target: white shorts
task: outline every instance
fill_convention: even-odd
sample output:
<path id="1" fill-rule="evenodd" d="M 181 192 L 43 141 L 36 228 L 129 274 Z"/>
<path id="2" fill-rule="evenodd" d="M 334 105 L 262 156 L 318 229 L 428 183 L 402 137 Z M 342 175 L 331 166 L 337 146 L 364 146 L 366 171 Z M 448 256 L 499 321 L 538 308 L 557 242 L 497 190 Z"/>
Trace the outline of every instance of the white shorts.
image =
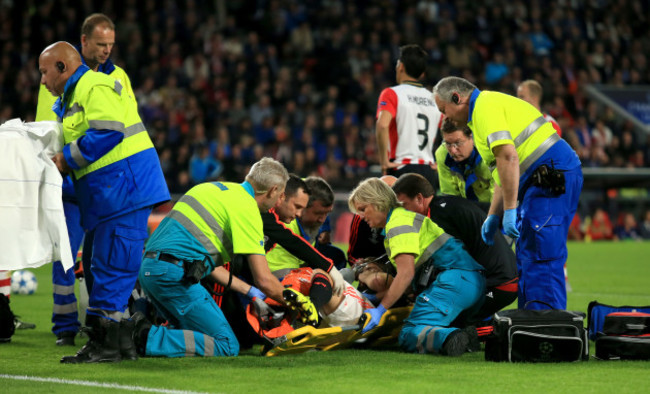
<path id="1" fill-rule="evenodd" d="M 374 305 L 355 288 L 346 282 L 346 287 L 344 291 L 344 296 L 343 300 L 335 311 L 328 315 L 323 317 L 324 323 L 327 326 L 345 326 L 357 324 L 364 310 L 374 308 Z"/>

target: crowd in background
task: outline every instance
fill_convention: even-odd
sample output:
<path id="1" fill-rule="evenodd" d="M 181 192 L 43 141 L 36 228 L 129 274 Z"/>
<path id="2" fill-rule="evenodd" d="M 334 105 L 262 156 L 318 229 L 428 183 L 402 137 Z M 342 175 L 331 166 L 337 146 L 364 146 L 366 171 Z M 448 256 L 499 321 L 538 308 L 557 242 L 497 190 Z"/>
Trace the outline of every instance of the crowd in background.
<path id="1" fill-rule="evenodd" d="M 578 213 L 571 224 L 568 239 L 576 241 L 602 241 L 606 240 L 629 241 L 633 241 L 650 240 L 650 210 L 645 211 L 640 220 L 631 211 L 620 211 L 613 221 L 605 209 L 599 207 L 595 209 L 592 216 L 586 216 L 583 221 Z"/>
<path id="2" fill-rule="evenodd" d="M 401 44 L 419 43 L 431 56 L 424 83 L 429 87 L 445 76 L 458 74 L 481 88 L 515 94 L 518 83 L 532 77 L 544 86 L 543 110 L 557 119 L 565 138 L 578 153 L 585 167 L 650 167 L 650 136 L 586 96 L 583 87 L 594 82 L 621 86 L 650 83 L 650 70 L 647 57 L 650 52 L 649 2 L 638 0 L 491 0 L 476 2 L 465 0 L 378 0 L 344 1 L 252 0 L 125 1 L 7 0 L 0 3 L 0 122 L 15 117 L 34 120 L 40 76 L 37 65 L 38 55 L 46 45 L 59 40 L 79 43 L 81 21 L 91 12 L 104 12 L 116 22 L 116 44 L 111 58 L 128 72 L 137 97 L 140 113 L 157 148 L 170 192 L 183 193 L 196 183 L 215 178 L 240 181 L 250 165 L 263 156 L 272 156 L 300 176 L 315 174 L 346 190 L 360 179 L 378 173 L 374 125 L 377 97 L 383 88 L 394 85 L 394 69 Z"/>

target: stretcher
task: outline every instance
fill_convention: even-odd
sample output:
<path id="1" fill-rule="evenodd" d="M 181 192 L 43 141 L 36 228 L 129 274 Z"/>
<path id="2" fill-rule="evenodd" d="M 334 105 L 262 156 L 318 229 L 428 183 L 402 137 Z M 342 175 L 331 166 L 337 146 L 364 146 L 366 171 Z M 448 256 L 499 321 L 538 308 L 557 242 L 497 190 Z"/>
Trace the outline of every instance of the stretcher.
<path id="1" fill-rule="evenodd" d="M 262 349 L 262 354 L 268 357 L 303 353 L 309 351 L 327 351 L 347 348 L 353 346 L 376 347 L 396 342 L 404 320 L 410 314 L 412 306 L 388 309 L 377 326 L 364 334 L 360 333 L 368 314 L 360 320 L 359 324 L 341 327 L 316 328 L 311 326 L 303 326 L 276 338 L 266 338 L 270 342 Z"/>

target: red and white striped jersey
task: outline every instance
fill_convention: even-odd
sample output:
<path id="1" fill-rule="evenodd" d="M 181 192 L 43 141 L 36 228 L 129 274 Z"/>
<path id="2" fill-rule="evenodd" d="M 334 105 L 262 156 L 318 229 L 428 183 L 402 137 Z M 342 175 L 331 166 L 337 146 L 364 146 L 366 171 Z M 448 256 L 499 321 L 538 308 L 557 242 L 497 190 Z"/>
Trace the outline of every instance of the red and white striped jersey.
<path id="1" fill-rule="evenodd" d="M 560 137 L 562 136 L 562 132 L 560 127 L 556 120 L 549 114 L 543 114 L 543 115 L 546 120 L 546 121 L 550 122 L 557 133 Z"/>
<path id="2" fill-rule="evenodd" d="M 434 141 L 442 122 L 443 116 L 436 106 L 432 96 L 432 92 L 425 88 L 420 83 L 407 82 L 383 90 L 379 97 L 376 117 L 379 117 L 380 111 L 388 111 L 393 117 L 389 126 L 389 143 L 388 154 L 390 160 L 402 165 L 409 164 L 422 164 L 431 165 L 435 162 L 433 148 Z"/>

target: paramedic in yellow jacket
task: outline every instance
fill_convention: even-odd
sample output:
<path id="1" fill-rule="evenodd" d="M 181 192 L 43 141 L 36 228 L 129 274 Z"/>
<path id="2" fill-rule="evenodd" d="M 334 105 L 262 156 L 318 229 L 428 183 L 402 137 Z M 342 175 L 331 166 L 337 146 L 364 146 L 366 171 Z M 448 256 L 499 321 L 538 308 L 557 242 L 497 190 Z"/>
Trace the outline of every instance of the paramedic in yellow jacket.
<path id="1" fill-rule="evenodd" d="M 263 226 L 261 214 L 273 207 L 283 192 L 289 175 L 281 163 L 269 158 L 263 158 L 252 166 L 243 183 L 219 182 L 207 182 L 194 186 L 181 198 L 163 220 L 147 242 L 139 278 L 143 290 L 166 319 L 171 323 L 167 326 L 154 326 L 141 319 L 134 338 L 140 355 L 175 357 L 198 356 L 236 356 L 239 352 L 239 342 L 223 313 L 205 288 L 198 282 L 209 275 L 226 287 L 229 283 L 229 273 L 222 266 L 238 255 L 245 256 L 256 286 L 232 280 L 231 289 L 261 300 L 267 296 L 283 305 L 283 287 L 276 277 L 271 274 L 265 257 Z M 316 311 L 312 304 L 309 310 Z"/>
<path id="2" fill-rule="evenodd" d="M 492 175 L 496 182 L 495 190 L 488 217 L 482 227 L 482 237 L 486 243 L 492 244 L 496 232 L 502 223 L 504 233 L 512 238 L 518 238 L 516 248 L 518 269 L 520 273 L 518 302 L 521 309 L 530 300 L 542 301 L 556 309 L 566 309 L 566 291 L 564 267 L 567 257 L 566 243 L 569 226 L 576 211 L 583 182 L 581 165 L 577 155 L 566 142 L 558 135 L 553 127 L 535 107 L 519 98 L 498 92 L 482 91 L 465 79 L 456 77 L 445 77 L 433 89 L 434 98 L 440 110 L 458 125 L 467 124 L 473 133 L 477 149 L 492 170 Z M 533 303 L 531 309 L 548 308 L 540 303 Z"/>
<path id="3" fill-rule="evenodd" d="M 130 97 L 119 81 L 102 73 L 93 72 L 83 63 L 77 50 L 68 42 L 58 42 L 47 47 L 39 56 L 39 70 L 42 75 L 41 81 L 52 95 L 59 96 L 54 107 L 57 116 L 62 119 L 64 142 L 63 152 L 57 153 L 52 159 L 62 173 L 72 173 L 75 192 L 79 201 L 82 225 L 87 234 L 93 238 L 91 269 L 94 281 L 90 294 L 86 323 L 91 328 L 89 343 L 74 356 L 62 358 L 63 363 L 120 361 L 119 335 L 120 321 L 139 271 L 144 243 L 147 236 L 147 221 L 153 205 L 169 200 L 169 195 L 155 149 Z M 135 358 L 134 352 L 124 352 L 130 358 Z"/>
<path id="4" fill-rule="evenodd" d="M 128 75 L 123 69 L 115 65 L 109 58 L 115 42 L 115 25 L 109 17 L 100 13 L 95 13 L 88 16 L 84 21 L 81 28 L 81 45 L 75 48 L 80 52 L 82 62 L 88 66 L 92 71 L 103 73 L 110 76 L 118 81 L 126 91 L 128 96 L 133 98 L 133 104 L 137 106 Z M 78 319 L 77 304 L 74 292 L 75 275 L 73 270 L 64 271 L 59 261 L 53 263 L 52 272 L 52 280 L 54 287 L 53 297 L 54 301 L 52 318 L 53 326 L 52 331 L 57 337 L 56 345 L 69 345 L 74 346 L 74 338 L 80 326 Z M 79 206 L 70 176 L 65 176 L 63 183 L 63 202 L 70 243 L 74 259 L 84 237 L 84 233 L 80 220 Z M 52 108 L 58 98 L 51 94 L 44 85 L 40 85 L 35 121 L 58 121 L 57 116 Z M 89 293 L 92 286 L 93 280 L 90 268 L 89 259 L 84 259 L 85 265 L 85 276 L 84 281 Z"/>
<path id="5" fill-rule="evenodd" d="M 482 272 L 483 268 L 464 250 L 462 242 L 446 233 L 429 218 L 403 208 L 390 187 L 378 178 L 369 178 L 359 184 L 350 195 L 348 202 L 350 210 L 361 216 L 372 228 L 383 228 L 385 233 L 384 245 L 389 259 L 396 269 L 396 276 L 377 307 L 364 311 L 372 316 L 362 331 L 366 332 L 377 326 L 383 315 L 411 286 L 417 296 L 415 304 L 400 333 L 399 343 L 407 352 L 436 353 L 452 356 L 460 356 L 478 341 L 475 328 L 464 330 L 452 327 L 452 322 L 463 312 L 470 315 L 480 308 L 485 290 L 485 279 Z"/>
<path id="6" fill-rule="evenodd" d="M 127 96 L 133 99 L 133 104 L 137 106 L 130 79 L 124 69 L 116 65 L 111 61 L 110 57 L 115 41 L 115 25 L 109 17 L 100 13 L 96 13 L 88 16 L 84 21 L 81 28 L 81 44 L 75 48 L 81 56 L 81 61 L 93 71 L 102 73 L 110 76 L 119 82 L 125 90 Z M 44 85 L 40 85 L 36 117 L 35 121 L 53 120 L 57 120 L 57 116 L 52 107 L 55 103 L 58 97 L 52 95 Z"/>
<path id="7" fill-rule="evenodd" d="M 489 168 L 476 149 L 471 131 L 465 124 L 458 127 L 449 119 L 445 119 L 441 127 L 442 143 L 435 153 L 441 194 L 459 196 L 475 202 L 490 203 L 494 189 L 494 182 Z"/>

